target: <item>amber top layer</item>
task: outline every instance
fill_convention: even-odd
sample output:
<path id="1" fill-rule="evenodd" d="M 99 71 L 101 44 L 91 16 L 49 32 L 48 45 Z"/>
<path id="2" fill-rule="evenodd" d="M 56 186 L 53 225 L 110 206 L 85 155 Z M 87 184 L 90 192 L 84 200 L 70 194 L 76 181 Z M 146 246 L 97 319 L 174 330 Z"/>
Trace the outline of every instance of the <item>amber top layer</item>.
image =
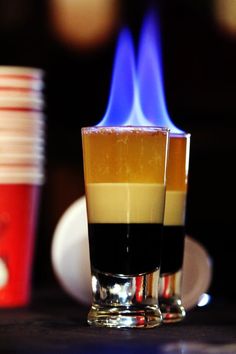
<path id="1" fill-rule="evenodd" d="M 168 138 L 168 131 L 153 127 L 102 127 L 98 128 L 82 128 L 83 153 L 85 181 L 87 183 L 112 183 L 116 182 L 151 183 L 165 183 L 165 170 L 167 154 Z"/>
<path id="2" fill-rule="evenodd" d="M 187 190 L 188 176 L 189 156 L 190 144 L 190 135 L 188 134 L 179 135 L 170 135 L 169 143 L 169 147 L 167 169 L 167 187 L 166 185 L 167 190 L 172 190 L 185 191 Z"/>

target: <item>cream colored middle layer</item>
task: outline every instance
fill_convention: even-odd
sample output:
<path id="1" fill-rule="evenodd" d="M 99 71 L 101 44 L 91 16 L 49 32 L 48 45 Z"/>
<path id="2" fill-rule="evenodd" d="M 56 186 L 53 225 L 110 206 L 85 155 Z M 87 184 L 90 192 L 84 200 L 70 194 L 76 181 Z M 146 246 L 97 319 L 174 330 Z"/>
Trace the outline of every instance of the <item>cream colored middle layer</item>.
<path id="1" fill-rule="evenodd" d="M 161 184 L 122 183 L 91 183 L 86 185 L 86 192 L 88 215 L 88 219 L 90 223 L 163 223 L 165 191 L 165 186 Z"/>
<path id="2" fill-rule="evenodd" d="M 166 191 L 165 209 L 164 218 L 164 225 L 168 226 L 177 226 L 184 225 L 185 223 L 186 198 L 186 192 L 184 191 Z"/>

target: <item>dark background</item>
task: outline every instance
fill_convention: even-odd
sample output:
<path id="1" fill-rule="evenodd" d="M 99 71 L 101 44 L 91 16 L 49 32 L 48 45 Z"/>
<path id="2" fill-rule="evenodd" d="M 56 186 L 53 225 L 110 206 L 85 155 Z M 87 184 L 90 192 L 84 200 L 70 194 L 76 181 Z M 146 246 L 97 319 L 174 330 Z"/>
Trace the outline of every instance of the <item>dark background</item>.
<path id="1" fill-rule="evenodd" d="M 236 139 L 234 131 L 236 111 L 236 37 L 223 29 L 216 20 L 213 1 L 200 0 L 154 1 L 155 9 L 159 11 L 162 26 L 163 58 L 166 96 L 169 112 L 176 126 L 191 133 L 191 146 L 188 203 L 187 214 L 187 233 L 199 241 L 205 246 L 212 258 L 214 266 L 213 281 L 209 292 L 217 297 L 234 299 L 236 292 L 233 282 L 233 276 L 235 269 L 235 166 Z M 36 0 L 12 0 L 8 2 L 0 0 L 0 65 L 23 65 L 43 67 L 45 71 L 45 89 L 47 133 L 46 148 L 46 182 L 43 188 L 38 228 L 34 272 L 34 288 L 59 287 L 52 270 L 50 256 L 52 236 L 58 221 L 66 209 L 84 193 L 80 128 L 97 123 L 103 116 L 108 98 L 115 45 L 119 30 L 124 24 L 129 26 L 137 43 L 141 22 L 150 2 L 130 0 L 120 2 L 119 24 L 107 40 L 95 46 L 88 48 L 71 45 L 60 39 L 52 29 L 49 14 L 49 2 Z"/>

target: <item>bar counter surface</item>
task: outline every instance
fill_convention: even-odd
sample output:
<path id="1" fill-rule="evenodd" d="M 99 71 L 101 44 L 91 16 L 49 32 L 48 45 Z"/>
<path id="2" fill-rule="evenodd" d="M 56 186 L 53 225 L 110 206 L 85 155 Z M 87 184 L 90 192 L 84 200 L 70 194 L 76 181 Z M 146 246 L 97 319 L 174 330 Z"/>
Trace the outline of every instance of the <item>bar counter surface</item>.
<path id="1" fill-rule="evenodd" d="M 111 354 L 122 353 L 189 354 L 214 353 L 227 354 L 236 353 L 236 304 L 225 300 L 214 300 L 208 305 L 202 308 L 196 308 L 188 312 L 185 320 L 181 323 L 170 325 L 163 325 L 154 329 L 133 329 L 125 330 L 97 328 L 92 328 L 87 325 L 86 318 L 89 309 L 68 298 L 65 294 L 56 289 L 33 293 L 32 303 L 28 308 L 20 309 L 0 309 L 0 353 L 44 353 L 68 353 L 72 354 L 83 353 L 113 353 Z"/>

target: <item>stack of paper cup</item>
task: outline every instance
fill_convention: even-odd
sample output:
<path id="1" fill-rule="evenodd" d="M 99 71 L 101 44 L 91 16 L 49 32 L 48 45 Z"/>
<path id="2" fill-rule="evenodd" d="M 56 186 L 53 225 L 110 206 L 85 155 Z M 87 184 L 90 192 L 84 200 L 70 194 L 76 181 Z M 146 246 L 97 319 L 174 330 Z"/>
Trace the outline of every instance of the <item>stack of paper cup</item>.
<path id="1" fill-rule="evenodd" d="M 0 67 L 0 182 L 35 182 L 39 185 L 43 179 L 44 140 L 43 95 L 42 97 L 43 79 L 43 74 L 41 70 L 32 68 L 14 67 Z"/>
<path id="2" fill-rule="evenodd" d="M 44 106 L 43 93 L 43 71 L 35 68 L 0 66 L 0 262 L 0 307 L 18 306 L 27 304 L 30 297 L 30 283 L 32 259 L 37 212 L 39 191 L 44 179 L 44 164 L 45 126 L 43 110 Z"/>

